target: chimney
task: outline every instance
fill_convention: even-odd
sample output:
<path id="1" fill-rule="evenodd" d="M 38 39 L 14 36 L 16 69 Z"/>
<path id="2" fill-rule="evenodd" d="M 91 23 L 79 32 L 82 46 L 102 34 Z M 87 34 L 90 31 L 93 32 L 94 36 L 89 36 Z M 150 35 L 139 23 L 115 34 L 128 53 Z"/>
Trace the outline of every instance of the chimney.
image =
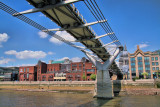
<path id="1" fill-rule="evenodd" d="M 139 49 L 139 45 L 137 45 L 137 49 Z"/>

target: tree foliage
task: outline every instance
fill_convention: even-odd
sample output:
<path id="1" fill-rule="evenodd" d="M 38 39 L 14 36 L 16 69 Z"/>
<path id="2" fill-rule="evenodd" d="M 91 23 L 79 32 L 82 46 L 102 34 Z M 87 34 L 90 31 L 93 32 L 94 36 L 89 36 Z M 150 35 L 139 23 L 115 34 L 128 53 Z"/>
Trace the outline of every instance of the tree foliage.
<path id="1" fill-rule="evenodd" d="M 160 77 L 160 70 L 156 70 L 157 79 L 158 78 Z"/>
<path id="2" fill-rule="evenodd" d="M 87 75 L 83 74 L 82 79 L 85 80 L 86 80 L 86 76 Z"/>
<path id="3" fill-rule="evenodd" d="M 143 76 L 147 76 L 150 75 L 146 72 L 143 72 L 142 74 Z"/>
<path id="4" fill-rule="evenodd" d="M 97 79 L 96 78 L 96 75 L 95 74 L 91 74 L 90 78 L 93 80 Z"/>

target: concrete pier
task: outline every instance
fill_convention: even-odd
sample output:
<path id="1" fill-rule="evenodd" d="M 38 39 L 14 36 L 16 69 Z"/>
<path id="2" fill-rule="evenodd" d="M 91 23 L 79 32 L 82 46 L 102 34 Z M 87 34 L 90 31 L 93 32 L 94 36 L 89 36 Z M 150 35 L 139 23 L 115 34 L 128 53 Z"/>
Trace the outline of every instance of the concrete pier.
<path id="1" fill-rule="evenodd" d="M 85 51 L 83 51 L 89 59 L 97 69 L 96 85 L 95 86 L 94 97 L 101 98 L 109 98 L 109 99 L 114 97 L 114 94 L 113 93 L 111 80 L 108 69 L 109 69 L 114 61 L 118 55 L 123 49 L 123 47 L 121 46 L 119 46 L 113 55 L 104 62 L 100 62 L 98 61 L 89 53 Z"/>
<path id="2" fill-rule="evenodd" d="M 110 79 L 109 73 L 110 72 L 101 70 L 97 72 L 97 79 L 95 87 L 94 97 L 101 98 L 105 98 L 109 99 L 114 97 L 112 86 L 112 83 Z"/>

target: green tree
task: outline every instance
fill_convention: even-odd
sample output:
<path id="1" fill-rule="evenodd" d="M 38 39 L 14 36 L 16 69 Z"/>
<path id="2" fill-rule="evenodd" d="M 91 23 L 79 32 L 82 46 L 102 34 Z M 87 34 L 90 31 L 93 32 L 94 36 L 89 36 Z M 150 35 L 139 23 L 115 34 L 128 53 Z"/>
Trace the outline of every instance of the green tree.
<path id="1" fill-rule="evenodd" d="M 85 80 L 86 80 L 86 76 L 87 75 L 83 74 L 82 79 Z"/>
<path id="2" fill-rule="evenodd" d="M 143 72 L 142 74 L 143 76 L 147 76 L 150 75 L 146 72 Z"/>
<path id="3" fill-rule="evenodd" d="M 158 77 L 159 79 L 160 71 L 160 70 L 156 70 L 157 79 Z"/>
<path id="4" fill-rule="evenodd" d="M 95 74 L 91 74 L 90 77 L 93 81 L 94 80 L 96 79 L 96 75 Z"/>

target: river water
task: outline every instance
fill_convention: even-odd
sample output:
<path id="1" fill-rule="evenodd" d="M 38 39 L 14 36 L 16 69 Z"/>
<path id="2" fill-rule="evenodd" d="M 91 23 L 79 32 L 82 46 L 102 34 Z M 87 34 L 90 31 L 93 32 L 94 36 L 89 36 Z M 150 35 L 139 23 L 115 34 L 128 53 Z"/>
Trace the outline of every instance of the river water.
<path id="1" fill-rule="evenodd" d="M 64 93 L 59 93 L 41 92 L 34 92 L 22 91 L 4 90 L 0 90 L 0 107 L 160 107 L 160 96 L 134 96 L 116 97 L 111 100 L 104 100 L 100 99 L 92 98 L 92 94 L 82 94 Z"/>

